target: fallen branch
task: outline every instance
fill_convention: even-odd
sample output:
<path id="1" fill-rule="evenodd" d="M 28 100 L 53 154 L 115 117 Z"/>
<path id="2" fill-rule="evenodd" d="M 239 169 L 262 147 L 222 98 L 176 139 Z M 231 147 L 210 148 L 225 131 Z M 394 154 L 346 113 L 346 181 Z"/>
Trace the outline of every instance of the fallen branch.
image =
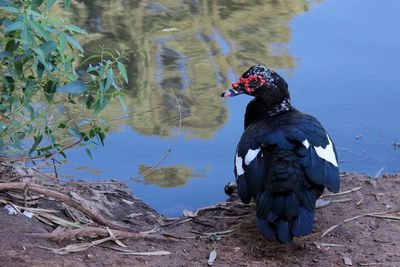
<path id="1" fill-rule="evenodd" d="M 374 265 L 383 266 L 399 266 L 400 262 L 372 262 L 368 263 L 358 263 L 359 266 L 376 266 Z"/>
<path id="2" fill-rule="evenodd" d="M 314 243 L 318 248 L 318 246 L 329 247 L 349 247 L 348 245 L 336 244 L 330 243 L 326 243 L 314 242 Z"/>
<path id="3" fill-rule="evenodd" d="M 394 211 L 387 211 L 383 212 L 369 213 L 357 215 L 353 217 L 343 220 L 342 222 L 337 224 L 330 227 L 322 233 L 321 238 L 328 234 L 330 232 L 335 229 L 339 226 L 345 223 L 358 219 L 362 217 L 370 216 L 373 217 L 390 213 L 394 213 Z"/>
<path id="4" fill-rule="evenodd" d="M 37 185 L 20 182 L 13 182 L 11 183 L 0 183 L 0 191 L 3 190 L 15 189 L 22 190 L 29 190 L 34 191 L 38 193 L 43 194 L 48 197 L 50 197 L 65 203 L 78 210 L 84 213 L 94 221 L 111 228 L 128 231 L 129 232 L 131 231 L 129 227 L 123 226 L 109 220 L 104 217 L 97 211 L 92 207 L 87 207 L 82 205 L 82 204 L 70 197 L 61 193 L 47 189 L 41 186 Z"/>
<path id="5" fill-rule="evenodd" d="M 396 220 L 400 220 L 400 216 L 395 216 L 381 215 L 373 214 L 369 214 L 365 216 L 380 218 L 387 219 Z"/>
<path id="6" fill-rule="evenodd" d="M 95 246 L 108 241 L 117 240 L 113 237 L 107 237 L 102 239 L 93 241 L 94 242 L 87 242 L 76 244 L 71 244 L 61 248 L 52 248 L 41 246 L 37 246 L 40 248 L 52 251 L 53 253 L 60 254 L 66 254 L 76 252 L 81 252 L 86 250 L 91 247 Z"/>
<path id="7" fill-rule="evenodd" d="M 179 225 L 193 220 L 193 218 L 189 218 L 187 219 L 177 219 L 171 222 L 165 223 L 164 223 L 160 226 L 164 227 L 172 225 Z"/>
<path id="8" fill-rule="evenodd" d="M 172 254 L 168 251 L 163 251 L 145 252 L 137 252 L 127 249 L 125 249 L 117 247 L 107 246 L 103 245 L 103 247 L 116 250 L 124 253 L 121 253 L 127 255 L 144 256 L 162 256 L 169 255 Z"/>
<path id="9" fill-rule="evenodd" d="M 330 193 L 332 194 L 323 195 L 323 197 L 336 196 L 347 194 L 357 191 L 361 189 L 362 189 L 361 185 L 360 187 L 353 188 L 349 190 L 337 193 Z"/>
<path id="10" fill-rule="evenodd" d="M 343 199 L 334 199 L 329 202 L 334 203 L 338 203 L 349 202 L 353 200 L 354 199 L 349 198 L 345 198 Z"/>
<path id="11" fill-rule="evenodd" d="M 256 215 L 252 214 L 246 214 L 246 215 L 230 216 L 213 216 L 213 218 L 218 219 L 238 219 L 250 217 L 254 217 Z"/>
<path id="12" fill-rule="evenodd" d="M 81 238 L 107 237 L 110 237 L 109 231 L 105 228 L 99 227 L 83 227 L 83 228 L 68 230 L 60 231 L 62 232 L 57 231 L 50 233 L 39 233 L 25 234 L 31 236 L 47 238 L 53 241 L 60 242 L 67 240 L 73 240 Z M 119 230 L 113 229 L 109 229 L 112 231 L 114 239 L 147 239 L 163 241 L 177 241 L 179 240 L 169 236 L 165 236 L 158 234 L 152 234 L 141 232 L 137 233 Z"/>

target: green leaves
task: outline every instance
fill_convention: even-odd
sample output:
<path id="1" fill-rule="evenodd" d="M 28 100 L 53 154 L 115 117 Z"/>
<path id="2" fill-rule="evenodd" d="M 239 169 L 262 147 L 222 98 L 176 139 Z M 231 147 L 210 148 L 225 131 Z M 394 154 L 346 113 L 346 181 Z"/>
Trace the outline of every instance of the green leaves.
<path id="1" fill-rule="evenodd" d="M 31 6 L 32 10 L 33 10 L 37 11 L 40 6 L 42 5 L 43 1 L 44 0 L 31 0 Z"/>
<path id="2" fill-rule="evenodd" d="M 66 37 L 69 43 L 73 46 L 78 49 L 83 53 L 84 50 L 83 49 L 78 41 L 70 35 L 66 34 Z"/>
<path id="3" fill-rule="evenodd" d="M 7 12 L 17 14 L 19 11 L 13 4 L 7 1 L 4 1 L 4 3 L 0 3 L 0 10 L 3 10 Z"/>
<path id="4" fill-rule="evenodd" d="M 75 25 L 69 24 L 70 25 L 66 25 L 66 29 L 70 31 L 72 33 L 79 33 L 85 35 L 88 33 L 83 29 Z"/>
<path id="5" fill-rule="evenodd" d="M 50 10 L 56 1 L 57 0 L 46 0 L 46 9 L 49 10 Z"/>
<path id="6" fill-rule="evenodd" d="M 128 83 L 128 78 L 125 67 L 124 66 L 121 62 L 117 62 L 118 69 L 120 74 L 123 78 L 126 83 Z"/>
<path id="7" fill-rule="evenodd" d="M 114 74 L 112 68 L 109 68 L 107 74 L 107 79 L 106 77 L 105 82 L 104 91 L 107 91 L 111 86 L 114 82 Z"/>
<path id="8" fill-rule="evenodd" d="M 45 56 L 46 56 L 52 52 L 56 50 L 57 46 L 57 44 L 53 41 L 49 41 L 45 43 L 40 46 L 40 50 L 42 51 Z"/>
<path id="9" fill-rule="evenodd" d="M 58 87 L 56 91 L 60 93 L 65 93 L 69 94 L 80 95 L 85 92 L 88 88 L 87 84 L 86 84 L 83 82 L 78 80 L 69 83 L 63 86 L 59 87 Z"/>
<path id="10" fill-rule="evenodd" d="M 78 71 L 84 77 L 80 78 L 74 68 L 84 52 L 78 37 L 86 34 L 86 30 L 55 17 L 48 11 L 55 5 L 57 0 L 24 0 L 14 1 L 0 0 L 0 11 L 7 14 L 0 21 L 0 48 L 1 83 L 2 88 L 0 98 L 0 155 L 5 154 L 23 156 L 48 156 L 57 153 L 65 157 L 64 148 L 78 142 L 84 147 L 90 157 L 92 150 L 100 145 L 104 145 L 105 134 L 107 127 L 104 121 L 97 119 L 97 114 L 106 108 L 107 104 L 115 98 L 119 100 L 124 109 L 128 110 L 121 94 L 123 85 L 128 82 L 128 75 L 125 67 L 120 61 L 125 57 L 118 50 L 115 54 L 105 50 L 98 54 L 89 56 L 83 63 L 90 62 L 85 75 L 83 70 Z M 58 1 L 62 3 L 67 10 L 71 7 L 71 0 Z"/>
<path id="11" fill-rule="evenodd" d="M 16 30 L 21 30 L 25 29 L 25 24 L 21 21 L 17 21 L 15 22 L 10 24 L 5 27 L 5 31 L 3 32 L 8 33 L 9 33 Z"/>
<path id="12" fill-rule="evenodd" d="M 64 6 L 67 11 L 70 7 L 71 5 L 71 0 L 64 0 Z"/>
<path id="13" fill-rule="evenodd" d="M 29 25 L 33 31 L 34 31 L 41 37 L 46 41 L 48 41 L 52 40 L 51 34 L 47 31 L 44 28 L 41 24 L 33 20 L 28 20 Z"/>
<path id="14" fill-rule="evenodd" d="M 31 155 L 36 149 L 42 140 L 43 138 L 44 137 L 40 134 L 36 135 L 38 136 L 34 136 L 34 142 L 32 146 L 28 152 L 28 155 Z"/>
<path id="15" fill-rule="evenodd" d="M 62 32 L 61 31 L 59 39 L 58 48 L 61 54 L 64 54 L 64 52 L 67 42 L 67 37 L 66 33 Z"/>

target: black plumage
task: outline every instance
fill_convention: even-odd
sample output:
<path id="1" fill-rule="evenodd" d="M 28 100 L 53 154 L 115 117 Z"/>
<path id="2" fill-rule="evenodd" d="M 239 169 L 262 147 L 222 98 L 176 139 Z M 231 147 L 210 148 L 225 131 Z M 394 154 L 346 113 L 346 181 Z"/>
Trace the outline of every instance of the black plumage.
<path id="1" fill-rule="evenodd" d="M 337 192 L 340 184 L 336 150 L 329 136 L 318 120 L 311 116 L 298 111 L 291 104 L 287 83 L 275 72 L 260 65 L 255 65 L 245 72 L 238 81 L 232 84 L 232 88 L 225 90 L 221 97 L 234 96 L 244 93 L 255 97 L 247 106 L 245 116 L 245 130 L 236 149 L 234 171 L 240 198 L 245 203 L 249 203 L 253 198 L 256 203 L 257 224 L 261 233 L 269 240 L 277 240 L 283 243 L 289 243 L 294 236 L 303 236 L 311 233 L 313 227 L 316 201 L 323 191 L 325 187 L 332 192 Z"/>

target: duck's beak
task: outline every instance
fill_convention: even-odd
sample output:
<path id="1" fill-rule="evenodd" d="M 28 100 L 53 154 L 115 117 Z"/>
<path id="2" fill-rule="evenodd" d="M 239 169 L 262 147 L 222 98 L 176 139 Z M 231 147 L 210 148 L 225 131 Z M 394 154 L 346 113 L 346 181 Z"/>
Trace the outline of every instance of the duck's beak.
<path id="1" fill-rule="evenodd" d="M 226 90 L 221 94 L 221 97 L 233 97 L 244 93 L 244 91 L 240 90 L 236 90 L 232 88 L 230 88 Z"/>

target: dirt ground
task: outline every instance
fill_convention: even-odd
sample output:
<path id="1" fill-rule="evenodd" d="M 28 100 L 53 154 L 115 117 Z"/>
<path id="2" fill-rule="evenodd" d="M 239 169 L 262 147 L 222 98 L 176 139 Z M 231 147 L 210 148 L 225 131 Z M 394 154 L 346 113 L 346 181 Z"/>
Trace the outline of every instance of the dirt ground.
<path id="1" fill-rule="evenodd" d="M 323 197 L 328 205 L 317 210 L 316 222 L 313 235 L 302 238 L 296 238 L 292 244 L 286 245 L 264 240 L 260 235 L 255 224 L 254 204 L 244 205 L 237 201 L 221 203 L 197 211 L 187 212 L 182 218 L 168 219 L 158 214 L 144 203 L 133 196 L 126 185 L 112 182 L 95 184 L 79 183 L 56 184 L 42 181 L 40 186 L 66 195 L 84 207 L 89 207 L 114 224 L 121 231 L 118 238 L 122 243 L 117 244 L 109 234 L 84 233 L 84 229 L 103 225 L 78 208 L 67 205 L 57 197 L 38 192 L 27 187 L 23 190 L 0 190 L 0 266 L 198 266 L 207 266 L 210 254 L 214 249 L 217 256 L 212 266 L 400 266 L 400 175 L 384 175 L 377 180 L 351 173 L 343 173 L 341 190 L 344 194 Z M 23 207 L 57 210 L 56 217 L 49 217 L 48 212 L 43 210 L 31 210 L 35 215 L 31 219 L 22 214 L 10 215 L 4 207 L 8 203 Z M 23 180 L 16 175 L 9 175 L 11 170 L 0 168 L 1 180 L 0 186 L 14 182 L 27 182 L 28 173 Z M 165 255 L 141 256 L 123 253 L 164 251 Z M 128 232 L 143 233 L 138 236 L 128 236 Z M 69 229 L 75 229 L 74 234 L 66 235 Z M 110 230 L 115 239 L 116 230 Z M 74 249 L 80 252 L 69 252 Z M 87 247 L 88 242 L 94 242 Z"/>

